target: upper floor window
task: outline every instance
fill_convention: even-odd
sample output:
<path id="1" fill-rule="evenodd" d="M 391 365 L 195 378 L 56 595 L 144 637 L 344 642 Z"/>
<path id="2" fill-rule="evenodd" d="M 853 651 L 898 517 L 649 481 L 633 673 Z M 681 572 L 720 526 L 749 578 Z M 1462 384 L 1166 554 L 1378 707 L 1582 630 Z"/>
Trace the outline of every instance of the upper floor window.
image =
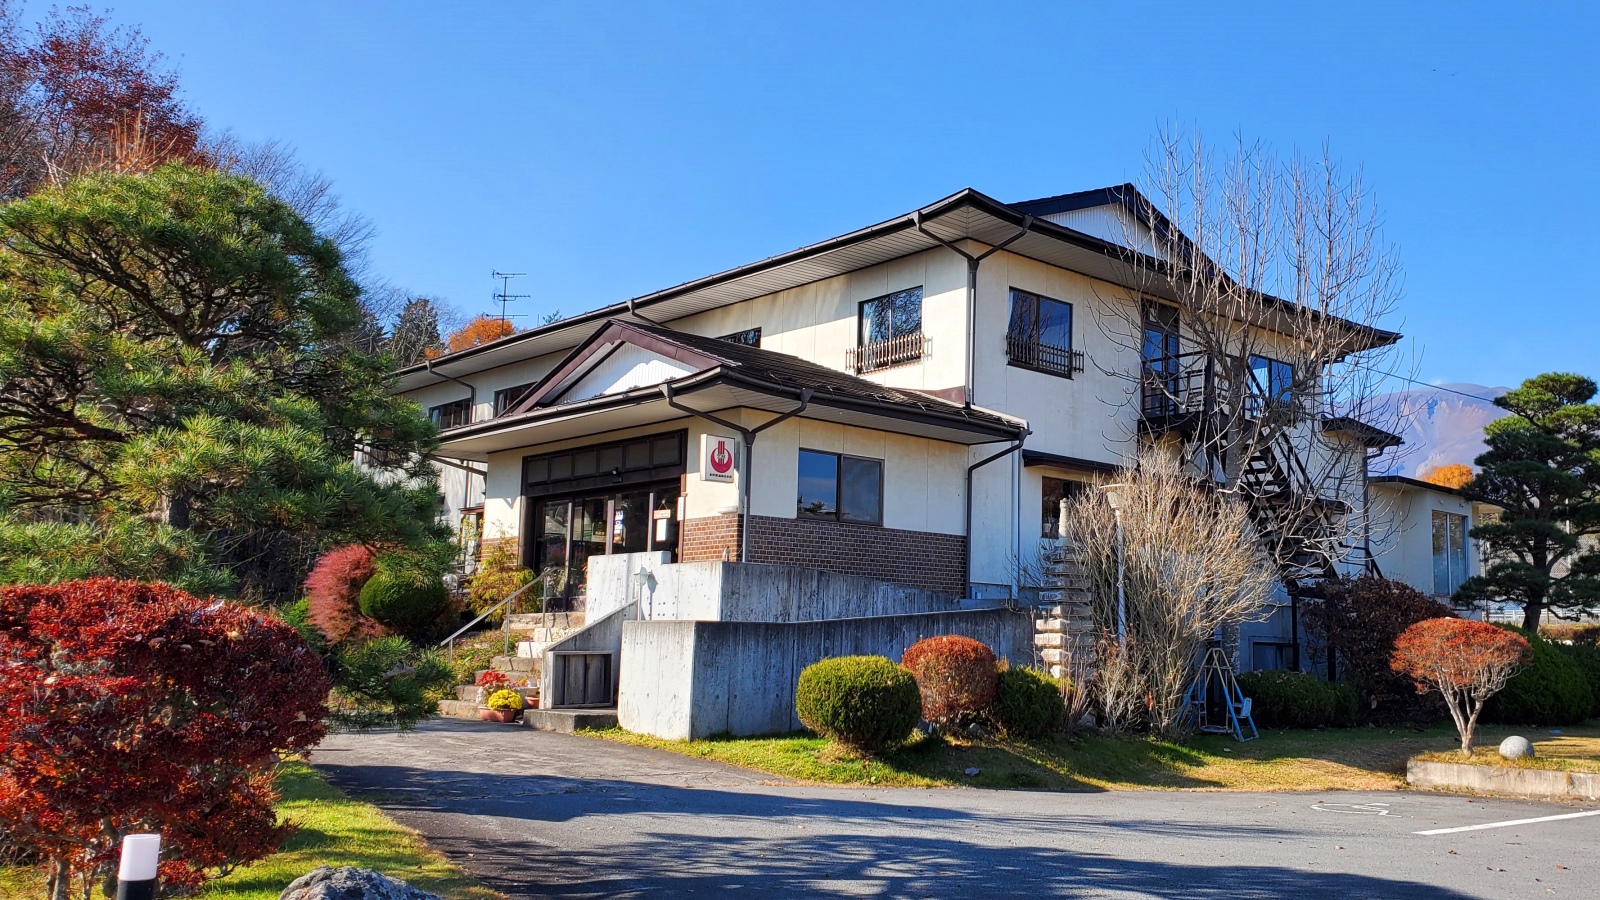
<path id="1" fill-rule="evenodd" d="M 1434 509 L 1432 513 L 1432 549 L 1434 593 L 1447 596 L 1453 594 L 1467 578 L 1466 532 L 1467 528 L 1467 516 Z"/>
<path id="2" fill-rule="evenodd" d="M 871 459 L 811 450 L 801 449 L 799 453 L 799 486 L 797 512 L 798 517 L 877 525 L 882 523 L 883 479 L 881 460 Z"/>
<path id="3" fill-rule="evenodd" d="M 1007 332 L 1007 356 L 1012 364 L 1067 377 L 1083 370 L 1083 353 L 1072 350 L 1072 305 L 1012 287 L 1010 316 Z"/>
<path id="4" fill-rule="evenodd" d="M 466 425 L 472 422 L 472 404 L 470 399 L 463 398 L 455 401 L 434 406 L 429 409 L 429 417 L 438 428 L 442 430 Z"/>
<path id="5" fill-rule="evenodd" d="M 718 340 L 754 347 L 760 347 L 762 328 L 758 327 L 721 336 Z"/>
<path id="6" fill-rule="evenodd" d="M 922 288 L 919 286 L 861 302 L 858 330 L 858 346 L 850 350 L 848 366 L 858 372 L 865 372 L 915 361 L 923 356 L 925 344 L 922 329 Z"/>
<path id="7" fill-rule="evenodd" d="M 1263 410 L 1287 410 L 1291 408 L 1295 371 L 1291 364 L 1263 356 L 1253 355 L 1248 358 L 1252 381 L 1249 392 L 1249 413 L 1254 417 L 1259 416 Z"/>
<path id="8" fill-rule="evenodd" d="M 500 416 L 519 402 L 536 383 L 530 382 L 494 391 L 493 401 L 493 415 Z"/>

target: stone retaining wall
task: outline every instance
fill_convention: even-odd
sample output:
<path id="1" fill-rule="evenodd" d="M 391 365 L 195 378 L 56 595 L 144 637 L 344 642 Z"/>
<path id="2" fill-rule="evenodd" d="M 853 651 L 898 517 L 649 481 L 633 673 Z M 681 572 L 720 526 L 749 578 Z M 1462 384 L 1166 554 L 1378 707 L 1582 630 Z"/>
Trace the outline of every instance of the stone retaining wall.
<path id="1" fill-rule="evenodd" d="M 1411 786 L 1420 788 L 1464 790 L 1538 799 L 1600 799 L 1600 774 L 1538 769 L 1409 760 L 1407 764 L 1406 780 Z"/>

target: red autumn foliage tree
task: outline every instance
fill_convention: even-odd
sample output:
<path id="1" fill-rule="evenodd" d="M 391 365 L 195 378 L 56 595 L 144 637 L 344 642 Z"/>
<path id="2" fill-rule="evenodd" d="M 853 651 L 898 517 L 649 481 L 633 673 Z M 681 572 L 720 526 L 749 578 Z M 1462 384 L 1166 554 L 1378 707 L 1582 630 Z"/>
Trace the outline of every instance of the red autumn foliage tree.
<path id="1" fill-rule="evenodd" d="M 161 879 L 168 887 L 196 887 L 208 876 L 272 853 L 294 828 L 275 817 L 272 775 L 279 754 L 307 750 L 324 736 L 328 682 L 319 659 L 290 626 L 246 607 L 217 600 L 202 600 L 166 585 L 97 579 L 47 586 L 25 585 L 0 588 L 0 833 L 47 866 L 51 900 L 65 900 L 74 882 L 83 896 L 113 876 L 119 840 L 126 833 L 159 831 L 164 839 Z"/>
<path id="2" fill-rule="evenodd" d="M 313 567 L 306 580 L 307 602 L 307 616 L 312 625 L 331 643 L 383 635 L 386 631 L 380 624 L 361 613 L 358 600 L 361 588 L 375 573 L 375 556 L 366 546 L 355 544 L 335 548 L 322 555 Z"/>
<path id="3" fill-rule="evenodd" d="M 977 640 L 957 635 L 945 635 L 925 639 L 911 646 L 903 655 L 901 664 L 913 674 L 921 694 L 923 718 L 937 727 L 947 728 L 985 711 L 994 700 L 998 684 L 997 661 L 991 649 Z"/>
<path id="4" fill-rule="evenodd" d="M 1329 579 L 1310 587 L 1305 594 L 1304 617 L 1308 631 L 1335 657 L 1338 677 L 1355 684 L 1362 697 L 1365 715 L 1381 718 L 1400 719 L 1437 716 L 1431 708 L 1418 709 L 1418 697 L 1410 680 L 1395 673 L 1390 664 L 1396 638 L 1414 623 L 1452 615 L 1448 608 L 1404 583 L 1371 575 L 1354 578 Z"/>
<path id="5" fill-rule="evenodd" d="M 1394 670 L 1414 680 L 1419 693 L 1434 689 L 1442 694 L 1460 735 L 1462 753 L 1470 758 L 1476 722 L 1485 702 L 1504 687 L 1530 653 L 1528 640 L 1513 632 L 1479 621 L 1440 617 L 1410 626 L 1397 640 L 1391 664 Z"/>
<path id="6" fill-rule="evenodd" d="M 508 320 L 480 315 L 473 319 L 464 326 L 451 334 L 447 340 L 448 351 L 453 353 L 485 344 L 516 333 L 516 328 Z"/>
<path id="7" fill-rule="evenodd" d="M 51 11 L 31 30 L 18 23 L 19 6 L 0 0 L 0 201 L 24 197 L 46 182 L 93 170 L 141 171 L 172 160 L 201 164 L 201 119 L 177 98 L 178 82 L 159 54 L 152 54 L 138 28 L 114 27 L 84 6 Z"/>

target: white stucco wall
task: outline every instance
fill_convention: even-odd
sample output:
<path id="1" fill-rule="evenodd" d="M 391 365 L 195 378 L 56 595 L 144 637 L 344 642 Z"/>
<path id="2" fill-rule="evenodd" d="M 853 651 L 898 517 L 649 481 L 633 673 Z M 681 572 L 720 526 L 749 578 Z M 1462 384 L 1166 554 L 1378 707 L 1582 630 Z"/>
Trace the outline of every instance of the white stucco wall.
<path id="1" fill-rule="evenodd" d="M 1374 515 L 1373 550 L 1382 573 L 1387 577 L 1402 581 L 1428 594 L 1433 595 L 1432 512 L 1436 510 L 1466 516 L 1469 529 L 1477 524 L 1470 501 L 1450 493 L 1388 483 L 1371 484 Z M 1480 574 L 1477 543 L 1469 536 L 1466 540 L 1467 576 Z"/>

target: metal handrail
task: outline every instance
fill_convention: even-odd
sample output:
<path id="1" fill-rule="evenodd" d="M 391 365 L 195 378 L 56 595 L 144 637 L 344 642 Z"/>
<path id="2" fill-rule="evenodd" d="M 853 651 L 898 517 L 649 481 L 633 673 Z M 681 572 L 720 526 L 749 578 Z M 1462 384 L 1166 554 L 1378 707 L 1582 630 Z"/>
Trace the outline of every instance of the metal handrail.
<path id="1" fill-rule="evenodd" d="M 483 613 L 442 641 L 436 646 L 447 647 L 449 661 L 453 663 L 454 659 L 453 652 L 455 639 L 466 632 L 485 619 L 503 608 L 523 593 L 540 581 L 540 579 L 533 579 L 518 589 L 491 608 Z"/>

